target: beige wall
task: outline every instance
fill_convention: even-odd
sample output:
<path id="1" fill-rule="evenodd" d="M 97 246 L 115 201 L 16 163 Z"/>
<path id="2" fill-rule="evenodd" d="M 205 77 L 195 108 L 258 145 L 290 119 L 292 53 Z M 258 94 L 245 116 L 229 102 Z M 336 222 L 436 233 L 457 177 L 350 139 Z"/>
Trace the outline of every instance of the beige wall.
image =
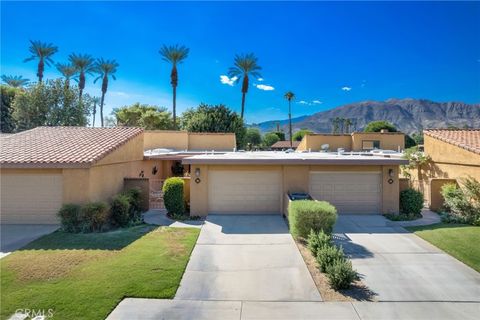
<path id="1" fill-rule="evenodd" d="M 351 150 L 352 146 L 352 140 L 351 135 L 343 135 L 321 134 L 312 134 L 308 135 L 305 135 L 299 146 L 297 147 L 296 151 L 307 151 L 311 148 L 311 151 L 320 151 L 322 144 L 329 144 L 330 151 L 337 151 L 338 148 L 344 148 L 347 150 Z"/>
<path id="2" fill-rule="evenodd" d="M 164 148 L 180 150 L 188 150 L 188 133 L 185 131 L 179 131 L 157 130 L 153 130 L 149 131 L 147 129 L 144 133 L 144 150 L 154 149 L 159 148 Z"/>
<path id="3" fill-rule="evenodd" d="M 380 141 L 380 149 L 397 151 L 404 150 L 405 146 L 405 135 L 402 133 L 389 133 L 391 132 L 383 133 L 370 133 L 356 132 L 352 134 L 352 147 L 354 151 L 361 151 L 362 149 L 363 141 L 369 141 L 376 140 Z"/>
<path id="4" fill-rule="evenodd" d="M 236 148 L 236 139 L 234 133 L 188 133 L 188 150 L 224 150 L 233 151 L 234 148 Z"/>
<path id="5" fill-rule="evenodd" d="M 189 133 L 185 131 L 152 130 L 154 131 L 144 131 L 144 150 L 160 148 L 164 148 L 180 150 L 233 150 L 236 146 L 235 134 L 231 133 Z"/>
<path id="6" fill-rule="evenodd" d="M 192 176 L 191 183 L 190 199 L 191 209 L 191 215 L 195 215 L 204 216 L 208 214 L 208 172 L 211 170 L 222 170 L 251 171 L 280 170 L 282 173 L 283 193 L 289 192 L 309 192 L 309 175 L 310 171 L 339 171 L 343 172 L 348 171 L 371 171 L 382 172 L 382 213 L 398 213 L 399 209 L 399 187 L 398 166 L 313 166 L 289 165 L 279 166 L 273 165 L 269 166 L 255 165 L 237 165 L 233 166 L 217 165 L 192 165 L 192 173 L 196 168 L 200 168 L 200 176 L 201 182 L 197 184 L 195 181 L 196 176 Z M 388 184 L 389 174 L 389 169 L 393 169 L 393 184 Z M 283 212 L 285 204 L 285 197 L 282 196 L 281 212 Z"/>

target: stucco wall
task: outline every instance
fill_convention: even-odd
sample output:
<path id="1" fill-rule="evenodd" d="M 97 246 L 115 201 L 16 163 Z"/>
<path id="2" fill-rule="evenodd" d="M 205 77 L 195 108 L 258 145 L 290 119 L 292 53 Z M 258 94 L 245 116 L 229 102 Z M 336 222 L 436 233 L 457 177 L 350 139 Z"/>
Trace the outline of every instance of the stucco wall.
<path id="1" fill-rule="evenodd" d="M 195 176 L 192 176 L 190 188 L 191 215 L 195 215 L 204 216 L 208 214 L 208 172 L 211 170 L 237 170 L 252 171 L 256 170 L 261 171 L 270 170 L 281 171 L 282 175 L 282 187 L 283 193 L 289 192 L 309 192 L 309 181 L 310 171 L 337 171 L 342 172 L 349 171 L 353 172 L 357 171 L 366 172 L 364 171 L 382 172 L 382 213 L 398 213 L 399 209 L 399 170 L 398 166 L 324 166 L 289 165 L 279 166 L 243 165 L 232 165 L 228 166 L 222 165 L 192 165 L 192 174 L 196 168 L 200 168 L 200 183 L 195 182 Z M 393 183 L 389 184 L 389 169 L 394 170 L 392 175 Z M 283 194 L 281 198 L 282 203 L 281 208 L 283 213 L 285 202 Z"/>
<path id="2" fill-rule="evenodd" d="M 302 141 L 296 151 L 307 151 L 311 148 L 311 151 L 319 151 L 323 144 L 329 144 L 330 151 L 337 151 L 338 148 L 345 148 L 348 152 L 352 147 L 352 140 L 351 135 L 341 135 L 319 134 L 313 134 L 309 135 L 305 135 Z"/>
<path id="3" fill-rule="evenodd" d="M 144 150 L 159 148 L 166 148 L 180 150 L 225 150 L 232 151 L 236 146 L 235 134 L 231 133 L 190 133 L 186 131 L 151 130 L 153 131 L 144 131 Z"/>
<path id="4" fill-rule="evenodd" d="M 356 132 L 352 134 L 352 147 L 354 151 L 361 151 L 362 149 L 363 141 L 369 141 L 376 140 L 380 141 L 380 149 L 397 151 L 404 150 L 405 146 L 405 137 L 403 133 L 393 133 L 389 132 L 385 133 L 372 133 Z"/>
<path id="5" fill-rule="evenodd" d="M 144 131 L 144 150 L 159 148 L 166 148 L 180 150 L 184 150 L 188 149 L 188 133 L 185 131 L 179 131 L 157 130 L 151 130 L 147 131 Z"/>
<path id="6" fill-rule="evenodd" d="M 225 150 L 232 151 L 236 146 L 236 141 L 234 133 L 188 133 L 188 150 Z"/>

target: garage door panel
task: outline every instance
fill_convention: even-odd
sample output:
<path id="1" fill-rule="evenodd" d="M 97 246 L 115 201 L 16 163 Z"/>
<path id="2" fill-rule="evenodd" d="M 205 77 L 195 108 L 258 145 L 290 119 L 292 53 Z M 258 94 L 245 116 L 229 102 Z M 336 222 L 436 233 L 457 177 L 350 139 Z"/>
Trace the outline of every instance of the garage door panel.
<path id="1" fill-rule="evenodd" d="M 281 175 L 279 171 L 260 171 L 210 170 L 208 180 L 208 204 L 210 213 L 280 213 L 281 189 Z"/>

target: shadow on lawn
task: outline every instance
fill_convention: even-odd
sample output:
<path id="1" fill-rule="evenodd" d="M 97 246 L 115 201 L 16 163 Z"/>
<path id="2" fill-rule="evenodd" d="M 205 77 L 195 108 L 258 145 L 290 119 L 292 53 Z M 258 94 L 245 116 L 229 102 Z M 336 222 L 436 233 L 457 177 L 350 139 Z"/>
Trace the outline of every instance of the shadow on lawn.
<path id="1" fill-rule="evenodd" d="M 128 228 L 123 228 L 101 233 L 70 233 L 59 230 L 35 240 L 19 250 L 120 250 L 134 242 L 149 232 L 159 227 L 158 226 L 144 224 Z"/>

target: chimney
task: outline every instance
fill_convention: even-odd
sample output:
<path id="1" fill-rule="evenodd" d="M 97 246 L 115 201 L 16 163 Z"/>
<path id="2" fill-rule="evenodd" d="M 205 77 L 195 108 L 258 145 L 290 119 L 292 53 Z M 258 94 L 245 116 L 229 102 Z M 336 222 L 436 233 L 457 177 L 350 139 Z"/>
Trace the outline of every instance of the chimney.
<path id="1" fill-rule="evenodd" d="M 390 131 L 387 129 L 381 129 L 380 133 L 387 133 Z"/>

